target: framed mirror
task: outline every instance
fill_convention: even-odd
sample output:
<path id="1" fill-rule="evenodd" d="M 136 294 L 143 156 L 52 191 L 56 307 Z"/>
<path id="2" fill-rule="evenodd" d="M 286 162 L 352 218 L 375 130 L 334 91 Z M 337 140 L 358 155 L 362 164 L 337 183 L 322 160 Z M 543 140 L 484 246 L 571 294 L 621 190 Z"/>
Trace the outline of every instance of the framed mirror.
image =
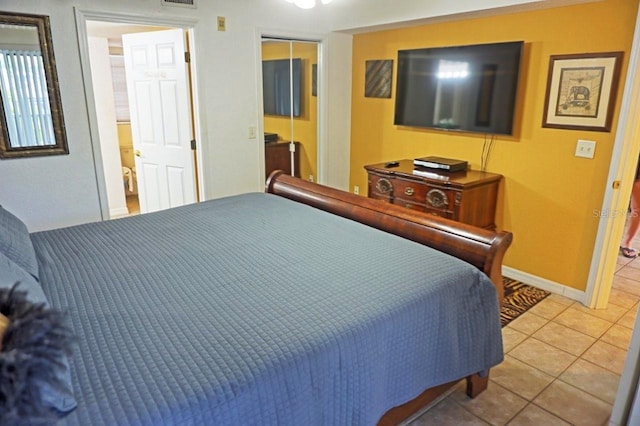
<path id="1" fill-rule="evenodd" d="M 52 44 L 50 25 L 48 16 L 0 12 L 0 159 L 35 156 L 68 154 L 68 150 Z"/>

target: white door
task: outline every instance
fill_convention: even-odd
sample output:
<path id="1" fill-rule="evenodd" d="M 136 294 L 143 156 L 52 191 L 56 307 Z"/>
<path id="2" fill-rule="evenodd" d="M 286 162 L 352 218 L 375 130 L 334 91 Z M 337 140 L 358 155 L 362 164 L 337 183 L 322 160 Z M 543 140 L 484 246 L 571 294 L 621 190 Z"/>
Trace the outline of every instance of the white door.
<path id="1" fill-rule="evenodd" d="M 191 124 L 184 37 L 184 32 L 180 29 L 122 35 L 128 96 L 131 115 L 131 125 L 141 214 L 196 202 L 196 190 L 193 157 L 191 149 Z"/>

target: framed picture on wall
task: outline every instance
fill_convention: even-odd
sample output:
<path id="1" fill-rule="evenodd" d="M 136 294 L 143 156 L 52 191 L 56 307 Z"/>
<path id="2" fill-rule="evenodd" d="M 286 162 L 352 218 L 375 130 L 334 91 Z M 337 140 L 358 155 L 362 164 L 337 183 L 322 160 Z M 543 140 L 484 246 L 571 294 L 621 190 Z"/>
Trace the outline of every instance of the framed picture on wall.
<path id="1" fill-rule="evenodd" d="M 391 98 L 391 90 L 393 67 L 393 60 L 367 60 L 365 63 L 365 97 L 376 98 Z"/>
<path id="2" fill-rule="evenodd" d="M 607 52 L 605 53 L 593 53 L 550 56 L 543 120 L 542 126 L 550 128 L 601 131 L 610 131 L 613 111 L 617 89 L 623 52 Z"/>

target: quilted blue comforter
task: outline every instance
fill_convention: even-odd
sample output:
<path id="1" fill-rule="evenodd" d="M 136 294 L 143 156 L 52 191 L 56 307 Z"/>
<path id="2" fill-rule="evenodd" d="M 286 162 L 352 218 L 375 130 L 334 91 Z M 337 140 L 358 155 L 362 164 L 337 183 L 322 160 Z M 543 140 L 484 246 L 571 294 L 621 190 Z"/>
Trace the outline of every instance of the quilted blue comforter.
<path id="1" fill-rule="evenodd" d="M 496 291 L 487 277 L 468 264 L 431 249 L 274 195 L 255 193 L 219 199 L 145 215 L 31 234 L 38 258 L 42 288 L 53 306 L 67 310 L 78 341 L 71 362 L 72 381 L 79 407 L 61 422 L 70 425 L 374 425 L 384 412 L 415 397 L 426 388 L 484 370 L 499 363 L 503 356 Z"/>

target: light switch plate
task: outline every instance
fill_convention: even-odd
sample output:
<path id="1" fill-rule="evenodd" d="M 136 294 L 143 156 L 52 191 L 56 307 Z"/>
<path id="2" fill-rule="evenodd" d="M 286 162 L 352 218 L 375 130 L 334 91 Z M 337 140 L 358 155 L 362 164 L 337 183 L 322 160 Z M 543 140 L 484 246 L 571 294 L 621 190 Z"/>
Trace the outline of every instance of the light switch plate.
<path id="1" fill-rule="evenodd" d="M 226 18 L 223 16 L 217 16 L 217 30 L 220 31 L 226 31 Z"/>
<path id="2" fill-rule="evenodd" d="M 578 140 L 577 142 L 575 154 L 576 157 L 590 158 L 594 158 L 595 148 L 596 142 L 587 140 Z"/>

